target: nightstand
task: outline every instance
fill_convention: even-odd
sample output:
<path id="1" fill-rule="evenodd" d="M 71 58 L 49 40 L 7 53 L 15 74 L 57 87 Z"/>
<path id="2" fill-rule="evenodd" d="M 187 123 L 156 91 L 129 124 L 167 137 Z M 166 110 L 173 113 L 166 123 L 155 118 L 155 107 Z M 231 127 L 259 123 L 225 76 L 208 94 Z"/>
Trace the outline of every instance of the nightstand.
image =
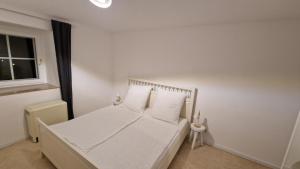
<path id="1" fill-rule="evenodd" d="M 205 132 L 206 128 L 204 125 L 200 124 L 192 123 L 191 126 L 190 140 L 193 136 L 192 149 L 196 148 L 195 147 L 195 145 L 198 138 L 199 133 L 200 135 L 200 143 L 202 147 L 203 143 L 203 132 Z"/>

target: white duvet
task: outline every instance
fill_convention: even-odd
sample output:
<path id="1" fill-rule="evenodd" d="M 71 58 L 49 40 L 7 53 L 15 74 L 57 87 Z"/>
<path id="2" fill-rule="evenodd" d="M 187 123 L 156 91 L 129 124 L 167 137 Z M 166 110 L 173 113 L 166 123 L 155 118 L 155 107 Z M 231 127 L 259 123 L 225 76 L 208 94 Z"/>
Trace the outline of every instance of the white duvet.
<path id="1" fill-rule="evenodd" d="M 156 161 L 162 157 L 178 131 L 178 126 L 173 124 L 167 123 L 163 121 L 155 119 L 146 115 L 144 116 L 125 128 L 120 132 L 111 137 L 107 142 L 100 144 L 87 153 L 88 157 L 92 158 L 97 163 L 99 168 L 108 169 L 151 169 L 155 168 Z"/>
<path id="2" fill-rule="evenodd" d="M 141 117 L 141 113 L 132 111 L 125 106 L 121 105 L 117 106 L 111 106 L 100 109 L 83 116 L 77 118 L 67 122 L 58 124 L 51 126 L 52 129 L 59 134 L 70 143 L 86 153 L 99 145 L 103 143 L 111 137 L 137 120 Z"/>

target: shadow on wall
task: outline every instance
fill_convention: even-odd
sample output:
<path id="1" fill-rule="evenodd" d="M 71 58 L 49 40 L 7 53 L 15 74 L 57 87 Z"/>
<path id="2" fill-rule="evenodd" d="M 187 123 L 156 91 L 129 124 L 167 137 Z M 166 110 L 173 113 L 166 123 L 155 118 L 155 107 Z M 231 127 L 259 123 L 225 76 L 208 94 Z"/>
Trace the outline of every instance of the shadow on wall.
<path id="1" fill-rule="evenodd" d="M 203 122 L 203 124 L 206 128 L 206 132 L 204 134 L 204 140 L 205 144 L 212 146 L 215 144 L 215 141 L 211 132 L 210 132 L 207 118 L 205 118 Z"/>

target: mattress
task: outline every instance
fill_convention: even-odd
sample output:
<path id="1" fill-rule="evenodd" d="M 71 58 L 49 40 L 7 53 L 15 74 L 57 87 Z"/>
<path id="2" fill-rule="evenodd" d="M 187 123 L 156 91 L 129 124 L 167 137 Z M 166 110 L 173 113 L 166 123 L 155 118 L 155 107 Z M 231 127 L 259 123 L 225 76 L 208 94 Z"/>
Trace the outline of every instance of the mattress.
<path id="1" fill-rule="evenodd" d="M 181 119 L 179 125 L 172 124 L 144 115 L 144 116 L 121 131 L 102 144 L 97 146 L 87 153 L 87 156 L 97 163 L 98 168 L 107 169 L 154 169 L 167 167 L 181 144 L 187 133 L 188 124 L 186 119 Z"/>
<path id="2" fill-rule="evenodd" d="M 88 159 L 94 161 L 98 168 L 105 169 L 166 169 L 175 155 L 187 134 L 189 129 L 188 120 L 181 118 L 178 125 L 173 124 L 153 118 L 146 113 L 142 114 L 131 110 L 126 107 L 121 105 L 122 106 L 104 108 L 80 117 L 71 121 L 51 126 L 54 132 L 61 136 L 69 143 L 78 148 L 85 154 Z"/>
<path id="3" fill-rule="evenodd" d="M 184 141 L 190 130 L 190 126 L 186 118 L 181 118 L 179 122 L 178 129 L 178 131 L 176 135 L 169 145 L 165 152 L 164 152 L 156 162 L 153 169 L 167 169 L 169 165 L 172 161 L 177 152 Z"/>
<path id="4" fill-rule="evenodd" d="M 125 128 L 132 123 L 141 118 L 141 113 L 133 111 L 134 110 L 128 109 L 126 106 L 120 105 L 118 106 L 109 106 L 95 111 L 87 114 L 66 122 L 50 126 L 53 130 L 62 136 L 65 140 L 85 153 L 88 152 L 95 147 L 108 139 Z"/>

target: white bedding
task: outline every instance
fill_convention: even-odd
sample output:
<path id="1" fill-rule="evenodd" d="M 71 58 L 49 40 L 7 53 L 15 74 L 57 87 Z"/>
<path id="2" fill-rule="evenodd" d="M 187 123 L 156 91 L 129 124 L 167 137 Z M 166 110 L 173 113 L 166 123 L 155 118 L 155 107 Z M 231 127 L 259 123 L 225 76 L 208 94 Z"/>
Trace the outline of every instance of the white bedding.
<path id="1" fill-rule="evenodd" d="M 122 129 L 126 127 L 137 120 L 141 117 L 141 113 L 135 112 L 123 105 L 117 106 L 111 106 L 100 109 L 90 113 L 67 122 L 62 123 L 51 126 L 50 127 L 60 134 L 67 141 L 81 150 L 86 153 L 88 152 L 98 145 L 104 142 L 111 137 L 122 130 Z"/>
<path id="2" fill-rule="evenodd" d="M 167 169 L 170 163 L 173 159 L 177 152 L 180 147 L 188 134 L 190 130 L 188 121 L 184 118 L 180 118 L 179 120 L 178 127 L 178 131 L 176 135 L 168 146 L 168 147 L 156 162 L 154 165 L 153 169 Z"/>
<path id="3" fill-rule="evenodd" d="M 186 119 L 181 119 L 177 125 L 153 118 L 147 113 L 142 114 L 131 110 L 125 106 L 119 105 L 121 106 L 113 106 L 104 108 L 67 122 L 51 126 L 55 133 L 59 134 L 68 142 L 78 148 L 89 157 L 88 158 L 94 161 L 99 169 L 149 169 L 166 168 L 172 158 L 171 154 L 178 149 L 186 135 L 188 128 L 188 123 Z"/>
<path id="4" fill-rule="evenodd" d="M 97 167 L 104 169 L 152 169 L 156 168 L 161 165 L 160 162 L 166 154 L 170 145 L 173 141 L 178 133 L 186 127 L 187 121 L 186 119 L 182 119 L 178 125 L 171 124 L 160 120 L 155 119 L 145 114 L 144 116 L 124 129 L 120 132 L 112 137 L 107 141 L 95 147 L 89 152 L 86 154 L 94 161 L 100 166 Z"/>

